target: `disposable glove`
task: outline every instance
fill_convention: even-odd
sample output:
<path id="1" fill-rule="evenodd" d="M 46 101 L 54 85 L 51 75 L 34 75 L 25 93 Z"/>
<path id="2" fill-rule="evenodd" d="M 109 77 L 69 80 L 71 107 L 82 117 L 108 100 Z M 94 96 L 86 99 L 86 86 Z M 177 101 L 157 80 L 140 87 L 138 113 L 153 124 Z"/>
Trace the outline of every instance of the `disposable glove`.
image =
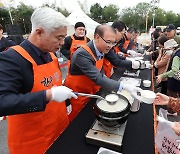
<path id="1" fill-rule="evenodd" d="M 128 50 L 127 53 L 131 55 L 133 57 L 135 57 L 137 55 L 136 51 L 132 50 Z"/>
<path id="2" fill-rule="evenodd" d="M 52 100 L 59 102 L 62 102 L 66 100 L 67 99 L 69 99 L 73 97 L 73 98 L 77 99 L 77 95 L 74 94 L 71 89 L 68 88 L 64 86 L 56 86 L 51 88 L 52 96 Z"/>
<path id="3" fill-rule="evenodd" d="M 119 57 L 120 56 L 124 56 L 124 53 L 122 52 L 118 52 Z"/>
<path id="4" fill-rule="evenodd" d="M 135 69 L 139 69 L 141 64 L 140 65 L 140 61 L 138 61 L 132 60 L 132 68 Z"/>
<path id="5" fill-rule="evenodd" d="M 128 91 L 135 99 L 141 100 L 140 96 L 137 95 L 138 92 L 141 93 L 142 89 L 133 85 L 127 84 L 125 84 L 121 82 L 122 87 L 123 89 Z"/>

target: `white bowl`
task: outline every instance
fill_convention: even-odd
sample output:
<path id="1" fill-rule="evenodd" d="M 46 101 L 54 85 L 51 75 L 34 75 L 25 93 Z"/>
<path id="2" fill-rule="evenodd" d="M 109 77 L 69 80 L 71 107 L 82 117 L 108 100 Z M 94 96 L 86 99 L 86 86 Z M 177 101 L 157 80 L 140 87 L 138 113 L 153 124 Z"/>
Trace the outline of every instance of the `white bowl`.
<path id="1" fill-rule="evenodd" d="M 147 90 L 142 90 L 141 95 L 141 99 L 144 103 L 151 104 L 153 103 L 156 96 L 156 95 L 153 91 Z"/>
<path id="2" fill-rule="evenodd" d="M 144 60 L 145 64 L 150 64 L 150 61 L 145 61 Z"/>
<path id="3" fill-rule="evenodd" d="M 143 86 L 146 87 L 150 87 L 151 85 L 151 81 L 149 80 L 143 80 Z"/>
<path id="4" fill-rule="evenodd" d="M 152 67 L 153 66 L 149 63 L 150 64 L 146 64 L 146 68 L 151 69 Z"/>

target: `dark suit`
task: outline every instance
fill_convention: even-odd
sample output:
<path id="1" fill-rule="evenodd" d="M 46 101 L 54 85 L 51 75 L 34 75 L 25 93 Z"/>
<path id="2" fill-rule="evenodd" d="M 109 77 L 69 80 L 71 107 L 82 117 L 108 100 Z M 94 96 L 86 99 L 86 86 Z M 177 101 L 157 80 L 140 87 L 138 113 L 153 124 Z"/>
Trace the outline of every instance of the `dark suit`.
<path id="1" fill-rule="evenodd" d="M 103 88 L 109 89 L 114 91 L 118 91 L 120 83 L 117 81 L 115 81 L 106 77 L 100 72 L 96 69 L 95 64 L 95 62 L 91 55 L 82 48 L 79 48 L 73 55 L 71 62 L 70 73 L 75 75 L 79 75 L 83 74 L 87 75 L 90 79 Z M 121 60 L 111 49 L 108 54 L 105 54 L 105 58 L 109 60 L 115 67 L 125 67 L 130 69 L 132 65 L 132 62 L 130 61 Z M 91 41 L 86 45 L 88 45 L 94 54 L 97 59 L 97 57 L 96 52 L 92 41 Z"/>
<path id="2" fill-rule="evenodd" d="M 13 40 L 8 40 L 7 38 L 3 37 L 0 39 L 0 52 L 1 52 L 12 46 L 16 45 L 15 42 L 11 41 Z"/>
<path id="3" fill-rule="evenodd" d="M 28 113 L 34 111 L 42 111 L 45 109 L 46 103 L 46 98 L 45 91 L 41 91 L 33 93 L 31 93 L 31 90 L 33 86 L 33 72 L 31 63 L 22 57 L 22 56 L 12 49 L 9 49 L 5 52 L 0 53 L 0 116 L 16 114 L 24 113 Z M 38 65 L 45 63 L 43 59 L 35 52 L 35 48 L 33 48 L 32 44 L 26 40 L 20 44 L 32 57 Z"/>

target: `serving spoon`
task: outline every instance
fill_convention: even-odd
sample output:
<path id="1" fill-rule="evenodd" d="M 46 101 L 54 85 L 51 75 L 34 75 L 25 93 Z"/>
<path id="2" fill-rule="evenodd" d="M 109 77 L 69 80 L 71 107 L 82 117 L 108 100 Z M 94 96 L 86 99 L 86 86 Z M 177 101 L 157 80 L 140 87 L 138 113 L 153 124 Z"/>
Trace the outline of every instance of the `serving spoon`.
<path id="1" fill-rule="evenodd" d="M 115 99 L 111 100 L 107 98 L 109 97 L 107 97 L 108 95 L 104 98 L 102 96 L 90 94 L 85 93 L 73 92 L 75 95 L 79 96 L 83 96 L 88 97 L 95 98 L 99 99 L 104 100 L 111 104 L 115 103 L 119 98 L 118 95 Z"/>

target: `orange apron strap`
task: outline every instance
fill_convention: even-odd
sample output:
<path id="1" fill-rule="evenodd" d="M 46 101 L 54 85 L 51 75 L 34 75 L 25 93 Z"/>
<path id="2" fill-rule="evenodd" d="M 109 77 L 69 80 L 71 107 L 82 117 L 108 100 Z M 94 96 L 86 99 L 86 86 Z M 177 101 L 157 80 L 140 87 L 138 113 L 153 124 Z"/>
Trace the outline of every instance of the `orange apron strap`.
<path id="1" fill-rule="evenodd" d="M 74 40 L 75 40 L 74 36 L 72 35 L 71 34 L 71 39 Z"/>
<path id="2" fill-rule="evenodd" d="M 19 53 L 19 54 L 25 58 L 34 65 L 37 65 L 35 61 L 33 59 L 25 49 L 18 45 L 11 47 L 13 49 Z"/>
<path id="3" fill-rule="evenodd" d="M 87 38 L 88 37 L 84 36 L 84 39 L 87 44 Z"/>
<path id="4" fill-rule="evenodd" d="M 90 48 L 86 45 L 82 45 L 82 49 L 83 48 L 89 53 L 90 53 L 95 61 L 96 63 L 97 61 L 97 59 L 94 55 Z"/>
<path id="5" fill-rule="evenodd" d="M 57 59 L 57 58 L 53 52 L 49 52 L 51 56 L 52 59 Z"/>
<path id="6" fill-rule="evenodd" d="M 116 47 L 115 45 L 114 50 L 116 54 L 119 52 L 120 52 L 120 50 L 117 45 Z"/>

